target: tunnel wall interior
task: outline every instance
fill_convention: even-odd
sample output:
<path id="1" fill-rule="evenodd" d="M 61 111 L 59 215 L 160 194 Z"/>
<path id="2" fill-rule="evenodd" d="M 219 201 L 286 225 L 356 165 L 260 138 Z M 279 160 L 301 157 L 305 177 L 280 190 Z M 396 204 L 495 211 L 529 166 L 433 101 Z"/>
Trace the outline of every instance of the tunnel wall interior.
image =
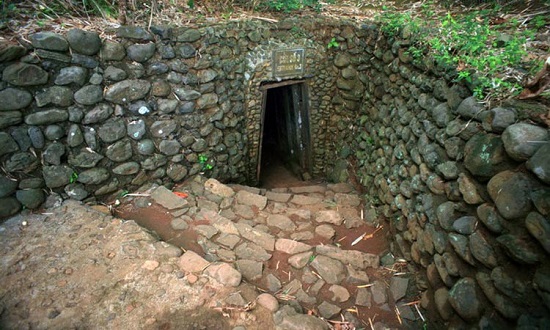
<path id="1" fill-rule="evenodd" d="M 261 84 L 299 78 L 308 84 L 311 134 L 313 175 L 340 182 L 357 180 L 366 193 L 365 221 L 390 227 L 392 256 L 406 259 L 415 281 L 423 307 L 435 312 L 431 315 L 452 328 L 521 325 L 544 328 L 550 305 L 550 147 L 548 129 L 543 123 L 521 121 L 526 106 L 515 102 L 495 107 L 482 107 L 465 87 L 452 82 L 450 72 L 440 72 L 429 59 L 413 61 L 407 54 L 407 38 L 390 38 L 380 34 L 378 25 L 315 18 L 285 20 L 275 24 L 261 21 L 233 22 L 194 28 L 154 27 L 149 31 L 139 27 L 124 26 L 102 41 L 98 33 L 74 29 L 63 35 L 44 31 L 27 37 L 31 45 L 3 45 L 0 49 L 0 158 L 3 172 L 0 176 L 0 217 L 7 217 L 24 209 L 38 209 L 50 194 L 88 202 L 154 183 L 170 187 L 200 172 L 226 182 L 254 183 L 257 169 L 262 105 Z M 304 48 L 304 69 L 279 75 L 273 65 L 274 50 Z M 339 47 L 326 47 L 334 37 Z"/>

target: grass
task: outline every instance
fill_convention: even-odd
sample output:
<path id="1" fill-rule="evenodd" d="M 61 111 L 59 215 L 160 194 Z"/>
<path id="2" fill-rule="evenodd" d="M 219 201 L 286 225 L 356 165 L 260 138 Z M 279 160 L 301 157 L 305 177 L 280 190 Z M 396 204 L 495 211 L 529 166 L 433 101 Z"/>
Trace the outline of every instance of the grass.
<path id="1" fill-rule="evenodd" d="M 436 70 L 450 73 L 455 81 L 466 83 L 478 99 L 501 99 L 517 95 L 522 91 L 521 83 L 527 73 L 537 71 L 543 62 L 526 60 L 529 46 L 537 32 L 548 28 L 550 21 L 544 14 L 507 16 L 503 7 L 496 5 L 488 9 L 477 9 L 460 12 L 435 12 L 431 3 L 424 3 L 418 11 L 385 11 L 376 18 L 381 24 L 381 30 L 387 37 L 409 39 L 411 43 L 407 53 L 413 58 L 413 62 L 420 65 L 431 60 Z"/>

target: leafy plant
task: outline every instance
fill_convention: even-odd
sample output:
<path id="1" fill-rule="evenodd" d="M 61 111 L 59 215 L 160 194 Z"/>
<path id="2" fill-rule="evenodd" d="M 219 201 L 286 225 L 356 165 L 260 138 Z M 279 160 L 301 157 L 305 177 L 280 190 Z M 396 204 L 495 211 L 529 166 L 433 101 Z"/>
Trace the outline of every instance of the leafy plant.
<path id="1" fill-rule="evenodd" d="M 230 16 L 234 13 L 231 11 L 224 13 L 221 14 L 222 19 L 227 20 L 228 20 L 232 17 Z"/>
<path id="2" fill-rule="evenodd" d="M 538 15 L 534 16 L 530 23 L 531 23 L 536 30 L 539 30 L 549 24 L 550 24 L 550 23 L 544 15 Z"/>
<path id="3" fill-rule="evenodd" d="M 69 179 L 69 183 L 71 183 L 71 184 L 76 182 L 78 178 L 78 174 L 75 172 L 73 172 L 70 177 Z"/>
<path id="4" fill-rule="evenodd" d="M 319 0 L 270 0 L 263 3 L 268 9 L 278 11 L 289 12 L 293 11 L 300 10 L 306 7 L 310 7 L 318 11 L 321 9 L 322 5 Z"/>
<path id="5" fill-rule="evenodd" d="M 207 156 L 203 155 L 199 155 L 199 162 L 202 166 L 202 170 L 205 171 L 205 170 L 209 170 L 213 169 L 213 166 L 207 161 L 209 160 Z"/>
<path id="6" fill-rule="evenodd" d="M 328 49 L 334 48 L 338 48 L 339 47 L 339 43 L 337 42 L 335 37 L 333 37 L 330 41 L 327 46 Z"/>
<path id="7" fill-rule="evenodd" d="M 427 8 L 421 7 L 425 15 L 421 18 L 414 16 L 412 12 L 399 12 L 385 11 L 377 18 L 382 24 L 380 28 L 383 33 L 390 37 L 404 37 L 410 40 L 410 45 L 407 52 L 413 59 L 413 63 L 426 62 L 426 55 L 433 59 L 436 69 L 450 73 L 454 71 L 455 80 L 467 83 L 471 88 L 475 96 L 481 99 L 486 97 L 501 98 L 518 93 L 521 89 L 518 75 L 509 73 L 521 64 L 526 52 L 525 46 L 528 40 L 534 36 L 534 31 L 527 29 L 522 30 L 518 28 L 520 24 L 515 20 L 506 21 L 500 25 L 496 25 L 491 21 L 491 17 L 498 13 L 498 9 L 475 11 L 455 15 L 450 12 L 440 18 Z M 499 32 L 505 28 L 516 32 L 511 35 Z M 536 27 L 545 24 L 544 20 L 532 23 Z"/>
<path id="8" fill-rule="evenodd" d="M 117 13 L 115 5 L 106 0 L 81 0 L 83 6 L 86 12 L 89 13 L 99 15 L 105 18 L 112 17 L 116 17 Z"/>

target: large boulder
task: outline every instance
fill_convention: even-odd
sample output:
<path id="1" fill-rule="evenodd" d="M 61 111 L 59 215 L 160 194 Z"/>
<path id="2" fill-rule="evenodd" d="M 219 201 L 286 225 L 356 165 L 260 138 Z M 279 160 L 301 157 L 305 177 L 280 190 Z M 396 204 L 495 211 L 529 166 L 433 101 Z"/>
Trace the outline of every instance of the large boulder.
<path id="1" fill-rule="evenodd" d="M 531 192 L 536 185 L 536 181 L 529 176 L 520 172 L 504 171 L 494 176 L 488 183 L 487 188 L 490 196 L 493 200 L 500 214 L 507 219 L 515 219 L 524 217 L 532 210 Z"/>
<path id="2" fill-rule="evenodd" d="M 517 123 L 506 128 L 503 133 L 502 136 L 504 147 L 509 156 L 518 161 L 524 161 L 530 158 L 543 144 L 541 144 L 549 140 L 548 130 L 538 126 L 525 123 Z"/>
<path id="3" fill-rule="evenodd" d="M 497 136 L 492 134 L 477 134 L 470 139 L 466 144 L 464 151 L 464 166 L 474 175 L 486 178 L 489 178 L 497 173 L 510 167 L 508 163 L 508 157 L 505 151 L 502 140 Z"/>

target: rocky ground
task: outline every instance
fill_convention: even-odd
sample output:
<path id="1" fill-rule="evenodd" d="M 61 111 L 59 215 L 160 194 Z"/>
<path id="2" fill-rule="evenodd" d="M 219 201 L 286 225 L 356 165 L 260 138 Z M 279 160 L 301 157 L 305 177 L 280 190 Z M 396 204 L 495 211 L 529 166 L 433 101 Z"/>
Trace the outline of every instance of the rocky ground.
<path id="1" fill-rule="evenodd" d="M 374 228 L 378 220 L 362 210 L 361 200 L 348 184 L 318 185 L 275 189 L 268 191 L 242 186 L 230 186 L 198 177 L 173 191 L 160 187 L 146 187 L 140 193 L 121 196 L 107 206 L 86 206 L 73 201 L 60 202 L 51 196 L 47 204 L 53 207 L 40 214 L 19 215 L 2 224 L 0 231 L 1 288 L 0 293 L 0 327 L 8 329 L 96 328 L 129 329 L 291 329 L 421 328 L 416 288 L 405 264 L 387 254 L 385 231 Z M 121 220 L 122 216 L 153 227 L 163 240 L 131 220 Z"/>

